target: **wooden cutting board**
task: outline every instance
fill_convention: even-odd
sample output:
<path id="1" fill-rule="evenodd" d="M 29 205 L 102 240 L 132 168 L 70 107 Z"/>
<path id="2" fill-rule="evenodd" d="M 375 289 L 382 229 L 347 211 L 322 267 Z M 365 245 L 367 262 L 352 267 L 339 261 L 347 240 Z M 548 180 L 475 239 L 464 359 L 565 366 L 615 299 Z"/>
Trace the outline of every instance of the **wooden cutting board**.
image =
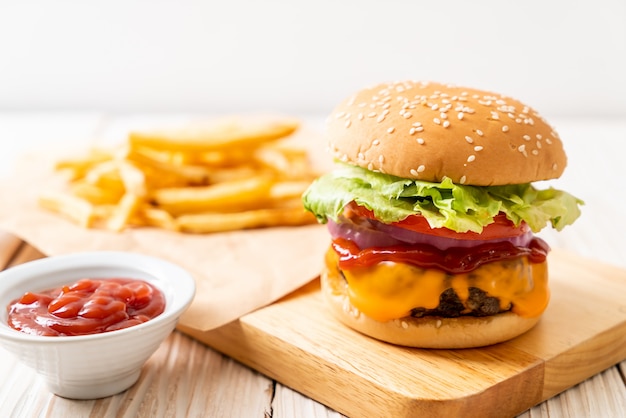
<path id="1" fill-rule="evenodd" d="M 279 301 L 217 329 L 206 332 L 180 329 L 193 337 L 274 379 L 348 416 L 387 417 L 421 416 L 505 417 L 518 414 L 626 358 L 626 271 L 561 251 L 550 253 L 549 264 L 552 299 L 539 325 L 527 333 L 511 341 L 485 348 L 457 350 L 427 350 L 398 347 L 371 339 L 347 328 L 331 317 L 324 307 L 317 280 Z"/>

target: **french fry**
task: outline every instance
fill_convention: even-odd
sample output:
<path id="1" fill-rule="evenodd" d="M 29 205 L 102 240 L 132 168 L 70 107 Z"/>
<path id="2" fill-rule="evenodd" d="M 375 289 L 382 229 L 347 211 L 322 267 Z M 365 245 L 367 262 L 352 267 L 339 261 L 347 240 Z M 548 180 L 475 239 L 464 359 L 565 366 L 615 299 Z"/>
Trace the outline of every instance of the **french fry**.
<path id="1" fill-rule="evenodd" d="M 164 176 L 173 180 L 168 183 L 180 185 L 207 185 L 211 170 L 208 168 L 200 165 L 182 164 L 170 154 L 171 159 L 156 151 L 143 147 L 129 149 L 126 158 L 134 162 L 148 171 L 155 173 L 160 177 Z M 182 154 L 175 154 L 180 156 Z"/>
<path id="2" fill-rule="evenodd" d="M 65 216 L 79 225 L 87 228 L 91 227 L 95 219 L 95 213 L 94 206 L 87 201 L 79 197 L 61 192 L 49 192 L 39 196 L 39 205 L 42 207 Z"/>
<path id="3" fill-rule="evenodd" d="M 160 189 L 153 192 L 151 200 L 155 206 L 166 210 L 174 215 L 206 211 L 220 211 L 231 212 L 252 207 L 260 200 L 267 200 L 273 182 L 269 179 L 264 177 L 252 177 L 247 179 L 218 183 L 210 186 Z"/>
<path id="4" fill-rule="evenodd" d="M 249 119 L 233 118 L 210 123 L 199 123 L 195 126 L 191 126 L 181 130 L 148 133 L 138 132 L 131 132 L 129 136 L 129 143 L 132 148 L 142 146 L 161 150 L 191 152 L 203 152 L 228 149 L 244 149 L 258 146 L 289 135 L 298 128 L 299 122 L 290 118 L 253 118 Z"/>
<path id="5" fill-rule="evenodd" d="M 146 180 L 145 173 L 131 162 L 127 161 L 119 161 L 119 169 L 120 177 L 124 186 L 124 189 L 127 194 L 131 194 L 139 197 L 143 197 L 147 195 Z"/>
<path id="6" fill-rule="evenodd" d="M 274 177 L 274 173 L 269 170 L 249 165 L 239 165 L 241 166 L 230 167 L 212 171 L 209 177 L 209 183 L 212 184 L 222 183 L 248 179 L 255 177 L 261 177 L 270 178 Z"/>
<path id="7" fill-rule="evenodd" d="M 78 180 L 70 185 L 70 192 L 75 196 L 83 199 L 94 205 L 109 205 L 116 204 L 124 193 L 121 189 L 109 189 L 96 186 L 83 180 Z"/>
<path id="8" fill-rule="evenodd" d="M 119 171 L 119 167 L 116 161 L 112 160 L 108 160 L 94 166 L 85 175 L 84 180 L 93 185 L 105 189 L 121 191 L 124 192 L 124 185 Z"/>
<path id="9" fill-rule="evenodd" d="M 271 188 L 270 193 L 270 198 L 273 200 L 278 200 L 294 198 L 300 198 L 300 197 L 308 187 L 311 181 L 295 180 L 293 181 L 282 181 L 274 183 Z"/>
<path id="10" fill-rule="evenodd" d="M 58 161 L 55 169 L 70 173 L 67 193 L 58 192 L 42 195 L 39 202 L 42 207 L 60 214 L 87 228 L 103 227 L 113 231 L 121 231 L 126 228 L 148 226 L 175 231 L 198 233 L 205 233 L 283 225 L 299 225 L 315 222 L 315 218 L 303 209 L 300 197 L 317 173 L 310 167 L 306 151 L 285 146 L 281 141 L 298 127 L 298 122 L 289 118 L 231 118 L 212 123 L 191 125 L 179 130 L 155 133 L 131 132 L 125 144 L 111 151 L 95 150 L 81 158 Z"/>
<path id="11" fill-rule="evenodd" d="M 170 213 L 164 210 L 143 205 L 139 210 L 135 221 L 140 225 L 146 225 L 174 231 L 178 231 L 179 229 L 175 219 Z"/>
<path id="12" fill-rule="evenodd" d="M 77 180 L 83 178 L 89 170 L 100 163 L 111 159 L 111 154 L 105 151 L 97 149 L 93 149 L 84 157 L 60 160 L 55 163 L 55 170 L 69 172 L 71 180 Z"/>
<path id="13" fill-rule="evenodd" d="M 181 231 L 193 233 L 211 233 L 254 228 L 281 226 L 293 226 L 307 224 L 316 222 L 315 218 L 311 213 L 307 212 L 301 207 L 294 208 L 282 208 L 260 209 L 231 213 L 206 213 L 182 215 L 176 219 L 178 227 Z"/>
<path id="14" fill-rule="evenodd" d="M 126 225 L 128 225 L 137 212 L 143 201 L 141 197 L 132 193 L 128 193 L 123 196 L 115 207 L 111 216 L 106 223 L 107 228 L 113 231 L 120 231 L 124 229 Z"/>

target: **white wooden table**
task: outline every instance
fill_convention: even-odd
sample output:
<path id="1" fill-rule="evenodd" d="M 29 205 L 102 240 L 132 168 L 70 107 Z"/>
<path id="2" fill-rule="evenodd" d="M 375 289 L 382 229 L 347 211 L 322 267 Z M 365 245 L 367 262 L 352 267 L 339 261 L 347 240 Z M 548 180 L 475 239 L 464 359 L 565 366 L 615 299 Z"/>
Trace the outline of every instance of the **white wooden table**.
<path id="1" fill-rule="evenodd" d="M 90 401 L 74 401 L 52 396 L 31 371 L 17 362 L 10 354 L 0 348 L 0 416 L 23 417 L 85 417 L 89 416 L 116 417 L 194 416 L 221 417 L 339 417 L 338 413 L 220 354 L 200 343 L 175 331 L 147 363 L 137 384 L 124 393 L 105 399 Z M 573 226 L 560 233 L 547 232 L 542 235 L 555 248 L 560 248 L 605 262 L 626 268 L 626 185 L 622 182 L 626 139 L 626 120 L 582 120 L 565 119 L 552 121 L 564 140 L 570 163 L 565 175 L 554 184 L 586 200 L 582 218 Z M 137 115 L 117 117 L 94 113 L 0 113 L 0 176 L 8 175 L 17 156 L 26 150 L 43 147 L 90 146 L 96 139 L 106 141 L 122 138 L 129 129 L 179 123 L 187 119 L 189 115 Z M 520 417 L 626 417 L 626 360 L 523 413 Z M 0 269 L 44 255 L 14 236 L 0 232 Z M 308 123 L 321 128 L 321 118 L 304 118 Z"/>

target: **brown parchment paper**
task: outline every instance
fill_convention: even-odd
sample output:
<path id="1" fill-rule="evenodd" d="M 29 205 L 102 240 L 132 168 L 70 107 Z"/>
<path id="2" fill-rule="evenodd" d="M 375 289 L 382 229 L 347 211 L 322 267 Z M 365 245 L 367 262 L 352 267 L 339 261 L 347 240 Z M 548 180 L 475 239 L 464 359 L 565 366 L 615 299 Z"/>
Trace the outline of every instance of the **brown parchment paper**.
<path id="1" fill-rule="evenodd" d="M 53 172 L 53 163 L 63 152 L 56 155 L 33 153 L 21 159 L 14 173 L 6 179 L 0 179 L 0 229 L 14 234 L 49 256 L 83 251 L 104 250 L 130 251 L 160 257 L 176 263 L 189 271 L 196 280 L 197 288 L 195 299 L 179 321 L 181 325 L 192 330 L 205 331 L 221 326 L 247 313 L 273 302 L 317 277 L 323 264 L 323 256 L 330 242 L 328 233 L 323 225 L 313 225 L 298 227 L 284 227 L 199 235 L 178 233 L 154 228 L 140 228 L 128 229 L 120 233 L 93 229 L 87 230 L 37 206 L 37 196 L 42 191 L 52 187 L 59 188 L 63 180 Z M 312 148 L 312 160 L 323 146 L 318 136 L 313 135 L 305 145 Z"/>

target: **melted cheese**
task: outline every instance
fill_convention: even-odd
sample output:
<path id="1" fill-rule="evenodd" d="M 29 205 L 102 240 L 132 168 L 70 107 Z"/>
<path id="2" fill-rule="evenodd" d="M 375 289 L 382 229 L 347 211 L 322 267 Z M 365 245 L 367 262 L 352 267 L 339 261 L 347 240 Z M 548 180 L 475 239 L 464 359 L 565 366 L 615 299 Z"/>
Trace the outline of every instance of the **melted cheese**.
<path id="1" fill-rule="evenodd" d="M 401 263 L 383 262 L 371 267 L 361 267 L 342 271 L 348 284 L 348 295 L 353 306 L 371 318 L 380 321 L 386 321 L 408 316 L 413 308 L 435 309 L 439 304 L 439 295 L 449 288 L 453 288 L 464 306 L 469 296 L 469 287 L 475 287 L 485 291 L 488 295 L 499 299 L 501 309 L 506 310 L 510 307 L 512 312 L 524 317 L 535 317 L 541 314 L 547 306 L 549 297 L 547 282 L 547 263 L 530 263 L 526 257 L 520 257 L 515 259 L 484 264 L 471 272 L 458 274 L 449 274 L 436 269 L 426 269 Z M 332 247 L 328 252 L 326 261 L 328 268 L 339 274 L 337 265 L 338 257 Z"/>

